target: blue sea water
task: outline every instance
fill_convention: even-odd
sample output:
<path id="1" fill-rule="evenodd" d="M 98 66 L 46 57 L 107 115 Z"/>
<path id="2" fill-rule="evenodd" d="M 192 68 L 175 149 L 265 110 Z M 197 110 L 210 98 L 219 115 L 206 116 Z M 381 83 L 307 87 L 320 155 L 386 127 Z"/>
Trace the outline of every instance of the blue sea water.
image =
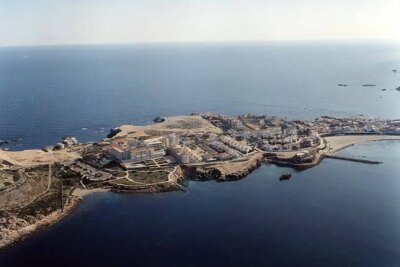
<path id="1" fill-rule="evenodd" d="M 15 246 L 0 252 L 0 266 L 245 266 L 400 266 L 400 260 L 400 157 L 400 143 L 386 141 L 360 144 L 339 152 L 344 155 L 354 155 L 384 162 L 381 166 L 325 159 L 319 167 L 300 172 L 265 164 L 241 181 L 227 183 L 205 182 L 190 182 L 187 191 L 150 195 L 127 195 L 100 193 L 88 196 L 78 209 L 58 224 L 37 233 Z M 11 149 L 36 148 L 55 143 L 64 135 L 73 135 L 84 141 L 103 139 L 110 128 L 126 123 L 147 124 L 156 116 L 188 114 L 194 111 L 214 111 L 228 114 L 257 113 L 311 119 L 323 115 L 348 116 L 358 114 L 386 118 L 400 118 L 400 92 L 393 90 L 400 85 L 400 74 L 391 70 L 396 69 L 400 72 L 400 45 L 385 43 L 260 43 L 252 44 L 120 45 L 32 47 L 0 47 L 0 139 L 22 138 L 22 145 Z M 288 182 L 280 182 L 278 177 L 289 170 L 294 175 Z M 374 83 L 377 87 L 362 87 L 367 83 Z M 337 87 L 343 82 L 349 87 Z"/>
<path id="2" fill-rule="evenodd" d="M 22 138 L 20 147 L 10 147 L 14 149 L 36 148 L 56 143 L 62 136 L 73 135 L 84 141 L 97 140 L 105 137 L 110 128 L 129 123 L 146 124 L 157 116 L 189 114 L 195 111 L 212 111 L 235 115 L 249 112 L 312 119 L 321 115 L 348 116 L 358 114 L 386 118 L 400 118 L 400 92 L 393 89 L 400 87 L 400 45 L 388 43 L 354 43 L 340 42 L 276 43 L 179 44 L 149 45 L 107 45 L 20 47 L 0 47 L 0 139 Z M 374 83 L 377 87 L 362 87 L 367 83 Z M 346 83 L 349 87 L 338 87 L 338 83 Z"/>
<path id="3" fill-rule="evenodd" d="M 190 182 L 186 192 L 175 192 L 152 195 L 129 195 L 109 193 L 98 193 L 88 196 L 75 212 L 52 227 L 35 234 L 16 246 L 0 252 L 0 266 L 184 266 L 333 266 L 371 267 L 400 265 L 400 164 L 400 141 L 383 141 L 357 145 L 339 152 L 344 155 L 360 155 L 385 162 L 380 165 L 372 165 L 328 159 L 319 166 L 305 171 L 295 172 L 289 181 L 279 182 L 279 175 L 290 170 L 270 165 L 264 165 L 242 180 L 235 182 Z"/>

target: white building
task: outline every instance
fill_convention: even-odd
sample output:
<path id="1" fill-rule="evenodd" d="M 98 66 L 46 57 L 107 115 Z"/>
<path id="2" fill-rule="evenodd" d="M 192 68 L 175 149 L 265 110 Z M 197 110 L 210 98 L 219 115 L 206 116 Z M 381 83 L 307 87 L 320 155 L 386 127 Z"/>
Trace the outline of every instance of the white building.
<path id="1" fill-rule="evenodd" d="M 171 147 L 168 149 L 168 153 L 169 153 L 176 159 L 181 163 L 184 164 L 200 162 L 204 159 L 204 158 L 195 151 L 186 146 L 178 145 L 177 146 Z"/>
<path id="2" fill-rule="evenodd" d="M 106 152 L 110 154 L 113 158 L 121 163 L 135 163 L 151 159 L 159 158 L 165 156 L 166 152 L 165 148 L 161 142 L 153 140 L 153 141 L 145 143 L 138 144 L 137 142 L 127 143 L 119 143 L 115 142 L 108 146 Z"/>
<path id="3" fill-rule="evenodd" d="M 377 132 L 380 130 L 374 125 L 367 125 L 363 127 L 363 130 L 366 132 Z"/>
<path id="4" fill-rule="evenodd" d="M 121 162 L 130 158 L 130 154 L 128 149 L 124 149 L 119 146 L 116 144 L 111 144 L 107 149 L 107 153 L 109 154 L 117 160 Z"/>
<path id="5" fill-rule="evenodd" d="M 229 136 L 221 136 L 220 139 L 220 141 L 238 150 L 243 153 L 249 153 L 251 150 L 252 152 L 252 147 L 243 142 L 240 142 L 236 140 Z"/>
<path id="6" fill-rule="evenodd" d="M 129 161 L 132 162 L 139 162 L 143 161 L 162 157 L 166 155 L 166 152 L 164 148 L 158 149 L 153 148 L 155 147 L 145 146 L 140 146 L 142 147 L 138 147 L 131 149 L 130 153 L 130 157 Z"/>
<path id="7" fill-rule="evenodd" d="M 173 146 L 175 146 L 179 144 L 180 140 L 179 136 L 178 136 L 174 133 L 173 132 L 172 134 L 165 136 L 163 140 L 164 145 L 168 147 Z"/>

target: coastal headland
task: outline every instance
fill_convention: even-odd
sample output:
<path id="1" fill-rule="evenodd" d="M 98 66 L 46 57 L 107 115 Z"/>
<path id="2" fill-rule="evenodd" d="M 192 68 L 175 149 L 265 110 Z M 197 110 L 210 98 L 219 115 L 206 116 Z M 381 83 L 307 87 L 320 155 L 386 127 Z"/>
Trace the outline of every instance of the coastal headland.
<path id="1" fill-rule="evenodd" d="M 241 179 L 264 163 L 287 166 L 301 170 L 318 165 L 325 157 L 329 157 L 366 163 L 380 163 L 370 159 L 364 159 L 337 157 L 336 152 L 349 146 L 363 142 L 387 140 L 400 140 L 400 121 L 373 119 L 362 116 L 356 116 L 348 118 L 336 118 L 324 116 L 311 121 L 301 120 L 290 120 L 274 116 L 248 114 L 235 117 L 212 113 L 195 113 L 189 116 L 158 118 L 154 124 L 145 126 L 125 125 L 112 129 L 106 139 L 97 142 L 81 143 L 74 137 L 66 137 L 59 144 L 41 149 L 18 151 L 10 151 L 0 150 L 0 248 L 5 247 L 27 236 L 37 230 L 57 222 L 72 211 L 85 195 L 95 192 L 110 191 L 120 193 L 156 193 L 180 190 L 185 190 L 185 180 L 202 180 L 231 181 Z"/>

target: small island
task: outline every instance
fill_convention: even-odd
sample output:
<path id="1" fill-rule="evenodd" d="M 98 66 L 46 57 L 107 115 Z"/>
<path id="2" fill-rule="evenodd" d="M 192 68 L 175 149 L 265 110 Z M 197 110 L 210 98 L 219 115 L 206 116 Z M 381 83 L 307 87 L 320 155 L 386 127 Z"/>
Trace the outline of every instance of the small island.
<path id="1" fill-rule="evenodd" d="M 220 182 L 239 180 L 264 163 L 290 167 L 301 170 L 316 166 L 325 158 L 356 161 L 365 164 L 380 164 L 375 160 L 340 157 L 334 154 L 339 150 L 361 142 L 385 140 L 400 140 L 400 120 L 386 120 L 372 119 L 362 116 L 339 118 L 324 116 L 311 121 L 303 120 L 291 120 L 275 116 L 248 114 L 234 117 L 208 112 L 206 113 L 194 113 L 189 116 L 163 117 L 155 120 L 154 124 L 145 126 L 131 125 L 123 125 L 110 131 L 107 139 L 91 143 L 80 143 L 75 137 L 65 137 L 60 143 L 46 148 L 20 151 L 10 151 L 0 150 L 0 247 L 5 247 L 41 228 L 53 224 L 71 212 L 84 196 L 93 192 L 110 191 L 124 193 L 156 193 L 179 190 L 185 190 L 185 180 L 215 180 Z M 282 178 L 290 178 L 290 173 Z"/>

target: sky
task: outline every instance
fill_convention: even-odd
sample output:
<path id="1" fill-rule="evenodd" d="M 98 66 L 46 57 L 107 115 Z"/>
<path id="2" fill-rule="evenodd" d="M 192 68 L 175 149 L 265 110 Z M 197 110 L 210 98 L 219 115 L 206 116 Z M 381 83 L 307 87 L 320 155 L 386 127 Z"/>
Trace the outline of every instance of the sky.
<path id="1" fill-rule="evenodd" d="M 0 0 L 0 46 L 106 43 L 146 43 L 175 42 L 204 42 L 314 40 L 363 40 L 380 39 L 400 41 L 400 0 L 229 0 L 89 0 Z"/>

